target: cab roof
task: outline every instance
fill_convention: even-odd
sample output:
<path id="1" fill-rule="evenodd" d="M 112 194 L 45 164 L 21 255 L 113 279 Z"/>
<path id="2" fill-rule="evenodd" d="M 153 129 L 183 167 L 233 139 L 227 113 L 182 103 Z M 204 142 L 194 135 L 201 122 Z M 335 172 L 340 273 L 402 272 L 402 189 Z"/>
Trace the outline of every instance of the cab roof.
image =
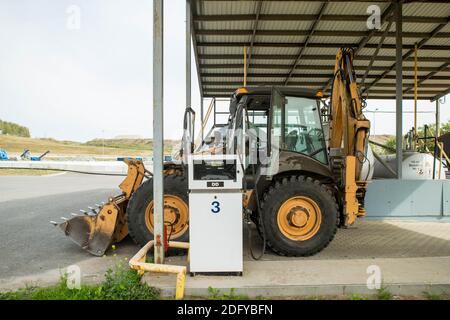
<path id="1" fill-rule="evenodd" d="M 270 95 L 274 89 L 279 91 L 282 94 L 286 96 L 291 96 L 302 97 L 314 99 L 320 98 L 316 95 L 317 91 L 309 89 L 293 87 L 284 87 L 264 86 L 259 87 L 245 87 L 239 89 L 235 91 L 236 96 L 251 95 Z M 239 92 L 246 90 L 248 92 Z"/>

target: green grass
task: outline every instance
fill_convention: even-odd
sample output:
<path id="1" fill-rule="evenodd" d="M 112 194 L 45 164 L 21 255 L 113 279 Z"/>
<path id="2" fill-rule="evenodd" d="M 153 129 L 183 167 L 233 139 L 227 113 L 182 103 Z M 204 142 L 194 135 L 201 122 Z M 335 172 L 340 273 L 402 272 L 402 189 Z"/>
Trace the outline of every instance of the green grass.
<path id="1" fill-rule="evenodd" d="M 443 298 L 442 294 L 433 293 L 429 292 L 425 292 L 423 293 L 426 299 L 429 300 L 442 300 Z"/>
<path id="2" fill-rule="evenodd" d="M 386 287 L 382 287 L 378 290 L 377 295 L 378 300 L 391 300 L 393 297 L 392 293 L 389 292 Z"/>
<path id="3" fill-rule="evenodd" d="M 250 298 L 246 295 L 238 295 L 235 293 L 235 289 L 233 288 L 230 289 L 230 292 L 226 293 L 223 293 L 218 289 L 212 287 L 208 287 L 208 291 L 209 295 L 206 299 L 217 300 L 249 300 Z"/>
<path id="4" fill-rule="evenodd" d="M 350 300 L 368 300 L 368 297 L 364 295 L 358 294 L 353 294 L 351 295 L 350 296 Z"/>
<path id="5" fill-rule="evenodd" d="M 159 292 L 155 289 L 140 281 L 141 279 L 136 270 L 132 270 L 124 267 L 119 264 L 114 270 L 110 269 L 106 272 L 105 279 L 100 285 L 82 285 L 80 289 L 69 289 L 66 284 L 66 276 L 62 277 L 59 283 L 55 286 L 45 288 L 29 287 L 13 292 L 0 293 L 0 300 L 155 300 L 160 298 Z"/>

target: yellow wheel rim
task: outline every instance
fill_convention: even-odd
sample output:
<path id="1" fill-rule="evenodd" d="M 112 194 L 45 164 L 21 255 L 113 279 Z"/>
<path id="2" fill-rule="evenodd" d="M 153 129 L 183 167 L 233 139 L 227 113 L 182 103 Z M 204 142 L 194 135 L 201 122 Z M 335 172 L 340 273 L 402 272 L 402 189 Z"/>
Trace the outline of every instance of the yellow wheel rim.
<path id="1" fill-rule="evenodd" d="M 283 235 L 292 240 L 297 241 L 305 241 L 315 236 L 320 228 L 322 217 L 321 210 L 315 201 L 305 196 L 296 196 L 285 201 L 280 207 L 277 214 L 277 221 L 279 229 Z"/>
<path id="2" fill-rule="evenodd" d="M 170 239 L 176 239 L 183 235 L 187 231 L 188 227 L 188 207 L 186 203 L 180 198 L 176 196 L 170 195 L 164 195 L 164 221 L 167 228 L 167 233 L 171 235 Z M 153 235 L 154 231 L 154 203 L 152 200 L 148 205 L 145 212 L 145 222 L 148 229 Z"/>

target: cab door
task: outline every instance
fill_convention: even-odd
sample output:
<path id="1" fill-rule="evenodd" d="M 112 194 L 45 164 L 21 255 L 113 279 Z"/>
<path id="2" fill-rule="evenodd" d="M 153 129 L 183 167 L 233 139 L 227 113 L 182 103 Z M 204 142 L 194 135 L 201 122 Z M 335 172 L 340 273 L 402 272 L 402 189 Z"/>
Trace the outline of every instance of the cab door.
<path id="1" fill-rule="evenodd" d="M 271 99 L 269 123 L 268 138 L 268 145 L 269 155 L 272 155 L 275 149 L 279 150 L 284 145 L 285 139 L 285 100 L 285 96 L 277 89 L 273 87 L 271 95 Z"/>

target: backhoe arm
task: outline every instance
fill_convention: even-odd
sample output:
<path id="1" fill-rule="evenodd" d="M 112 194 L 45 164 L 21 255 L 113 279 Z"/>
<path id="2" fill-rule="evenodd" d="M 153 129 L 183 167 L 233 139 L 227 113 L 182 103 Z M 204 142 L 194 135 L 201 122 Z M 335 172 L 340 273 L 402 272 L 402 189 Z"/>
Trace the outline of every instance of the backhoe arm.
<path id="1" fill-rule="evenodd" d="M 332 87 L 331 104 L 330 141 L 330 155 L 333 170 L 337 171 L 337 175 L 340 182 L 340 186 L 344 195 L 343 212 L 345 219 L 344 224 L 349 225 L 353 224 L 357 217 L 364 215 L 364 197 L 367 184 L 365 177 L 361 177 L 361 173 L 363 164 L 367 159 L 366 155 L 368 146 L 368 137 L 370 129 L 370 121 L 366 119 L 362 111 L 363 107 L 360 91 L 356 82 L 356 77 L 353 65 L 353 53 L 352 49 L 341 48 L 337 53 Z"/>

